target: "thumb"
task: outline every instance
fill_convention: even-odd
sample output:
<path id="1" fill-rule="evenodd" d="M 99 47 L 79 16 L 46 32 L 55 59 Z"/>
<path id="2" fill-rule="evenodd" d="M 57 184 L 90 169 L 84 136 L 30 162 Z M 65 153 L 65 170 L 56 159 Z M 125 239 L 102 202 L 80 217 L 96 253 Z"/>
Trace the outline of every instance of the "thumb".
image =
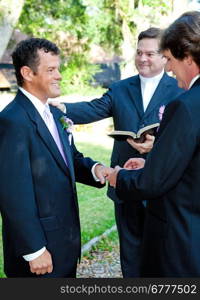
<path id="1" fill-rule="evenodd" d="M 99 175 L 99 179 L 102 185 L 103 184 L 105 183 L 105 179 L 103 175 L 101 174 Z"/>
<path id="2" fill-rule="evenodd" d="M 146 136 L 146 140 L 151 141 L 152 141 L 156 138 L 152 135 L 148 134 Z"/>

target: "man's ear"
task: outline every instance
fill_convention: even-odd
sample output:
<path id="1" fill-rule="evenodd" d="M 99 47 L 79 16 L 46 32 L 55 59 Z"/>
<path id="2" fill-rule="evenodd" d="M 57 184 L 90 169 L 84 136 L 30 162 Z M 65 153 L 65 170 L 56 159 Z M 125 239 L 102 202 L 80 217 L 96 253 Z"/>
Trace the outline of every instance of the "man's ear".
<path id="1" fill-rule="evenodd" d="M 193 61 L 193 59 L 189 54 L 188 56 L 184 58 L 188 65 L 192 65 Z"/>
<path id="2" fill-rule="evenodd" d="M 31 68 L 27 66 L 23 66 L 20 70 L 21 74 L 25 81 L 32 82 L 32 81 L 34 74 L 34 73 Z"/>

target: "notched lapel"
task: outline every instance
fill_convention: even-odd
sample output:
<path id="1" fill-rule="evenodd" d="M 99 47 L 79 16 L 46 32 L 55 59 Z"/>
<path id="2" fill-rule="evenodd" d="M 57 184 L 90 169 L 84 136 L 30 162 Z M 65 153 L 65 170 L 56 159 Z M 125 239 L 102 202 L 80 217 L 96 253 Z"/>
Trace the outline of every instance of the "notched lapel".
<path id="1" fill-rule="evenodd" d="M 44 122 L 34 106 L 31 102 L 24 94 L 19 91 L 16 97 L 16 101 L 22 106 L 27 113 L 30 119 L 35 125 L 37 129 L 37 131 L 39 135 L 45 144 L 48 149 L 51 153 L 59 165 L 63 170 L 66 174 L 68 171 L 68 169 L 62 157 L 52 136 L 46 126 Z"/>
<path id="2" fill-rule="evenodd" d="M 73 181 L 75 181 L 75 177 L 73 163 L 72 152 L 71 147 L 69 143 L 69 137 L 67 132 L 62 127 L 62 123 L 61 125 L 60 119 L 62 116 L 54 107 L 50 107 L 50 109 L 53 114 L 56 125 L 58 130 L 59 136 L 63 145 L 63 148 L 65 156 L 67 161 L 71 176 Z"/>
<path id="3" fill-rule="evenodd" d="M 133 81 L 129 83 L 128 90 L 130 98 L 132 99 L 135 106 L 141 118 L 144 114 L 143 103 L 142 99 L 141 88 L 139 76 L 135 76 L 134 78 L 133 76 Z"/>

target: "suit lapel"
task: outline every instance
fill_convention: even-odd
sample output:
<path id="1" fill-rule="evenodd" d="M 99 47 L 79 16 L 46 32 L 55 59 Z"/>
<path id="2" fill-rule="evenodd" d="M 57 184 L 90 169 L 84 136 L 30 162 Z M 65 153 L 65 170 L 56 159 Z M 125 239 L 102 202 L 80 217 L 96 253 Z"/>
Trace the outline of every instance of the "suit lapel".
<path id="1" fill-rule="evenodd" d="M 131 99 L 132 99 L 140 117 L 141 118 L 143 117 L 144 113 L 142 97 L 141 90 L 141 86 L 139 77 L 138 75 L 133 77 L 133 81 L 129 84 L 128 89 L 129 94 L 130 98 Z"/>
<path id="2" fill-rule="evenodd" d="M 37 131 L 40 137 L 43 141 L 48 149 L 50 151 L 54 158 L 65 173 L 67 172 L 67 168 L 65 163 L 60 153 L 54 140 L 46 126 L 43 120 L 32 103 L 31 102 L 24 94 L 19 91 L 16 96 L 16 100 L 24 109 L 28 115 L 32 123 L 34 123 L 37 129 Z"/>
<path id="3" fill-rule="evenodd" d="M 62 123 L 61 125 L 60 119 L 62 116 L 62 114 L 58 110 L 51 106 L 50 109 L 54 117 L 55 122 L 57 127 L 60 139 L 63 145 L 63 148 L 67 162 L 70 172 L 71 176 L 73 181 L 75 181 L 75 177 L 73 164 L 73 160 L 72 156 L 71 147 L 69 143 L 69 136 L 67 132 L 62 127 Z"/>
<path id="4" fill-rule="evenodd" d="M 159 102 L 161 105 L 163 101 L 163 93 L 166 93 L 168 89 L 167 86 L 169 85 L 168 82 L 168 77 L 164 72 L 164 74 L 159 83 L 150 101 L 144 114 L 144 119 L 149 114 L 158 106 L 159 106 Z"/>

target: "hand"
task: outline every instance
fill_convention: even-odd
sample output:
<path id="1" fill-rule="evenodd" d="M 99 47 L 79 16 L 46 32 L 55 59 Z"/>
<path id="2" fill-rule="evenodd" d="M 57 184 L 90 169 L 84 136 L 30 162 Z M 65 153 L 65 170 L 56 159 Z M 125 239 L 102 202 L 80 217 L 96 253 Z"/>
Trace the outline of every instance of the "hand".
<path id="1" fill-rule="evenodd" d="M 57 101 L 49 101 L 48 103 L 53 106 L 57 107 L 59 109 L 64 113 L 66 114 L 66 106 L 64 104 Z"/>
<path id="2" fill-rule="evenodd" d="M 116 187 L 116 185 L 117 177 L 118 173 L 122 168 L 118 166 L 117 165 L 109 175 L 107 178 L 107 179 L 109 182 L 110 186 L 115 187 Z"/>
<path id="3" fill-rule="evenodd" d="M 38 275 L 47 273 L 51 273 L 53 271 L 53 267 L 51 255 L 46 249 L 45 252 L 35 259 L 31 261 L 29 261 L 30 269 L 30 270 L 32 273 L 36 273 Z"/>
<path id="4" fill-rule="evenodd" d="M 129 138 L 128 137 L 127 142 L 141 154 L 147 153 L 150 152 L 153 147 L 153 145 L 155 138 L 153 135 L 146 134 L 145 139 L 146 140 L 142 143 L 138 143 L 134 142 L 135 141 L 131 138 Z"/>
<path id="5" fill-rule="evenodd" d="M 100 164 L 97 164 L 95 167 L 94 171 L 97 178 L 100 180 L 101 184 L 104 184 L 106 181 L 107 176 L 113 171 L 113 169 L 109 167 L 104 166 Z"/>
<path id="6" fill-rule="evenodd" d="M 128 170 L 133 170 L 133 169 L 135 170 L 143 168 L 145 164 L 145 159 L 141 158 L 131 158 L 124 164 L 123 168 L 130 169 Z"/>

